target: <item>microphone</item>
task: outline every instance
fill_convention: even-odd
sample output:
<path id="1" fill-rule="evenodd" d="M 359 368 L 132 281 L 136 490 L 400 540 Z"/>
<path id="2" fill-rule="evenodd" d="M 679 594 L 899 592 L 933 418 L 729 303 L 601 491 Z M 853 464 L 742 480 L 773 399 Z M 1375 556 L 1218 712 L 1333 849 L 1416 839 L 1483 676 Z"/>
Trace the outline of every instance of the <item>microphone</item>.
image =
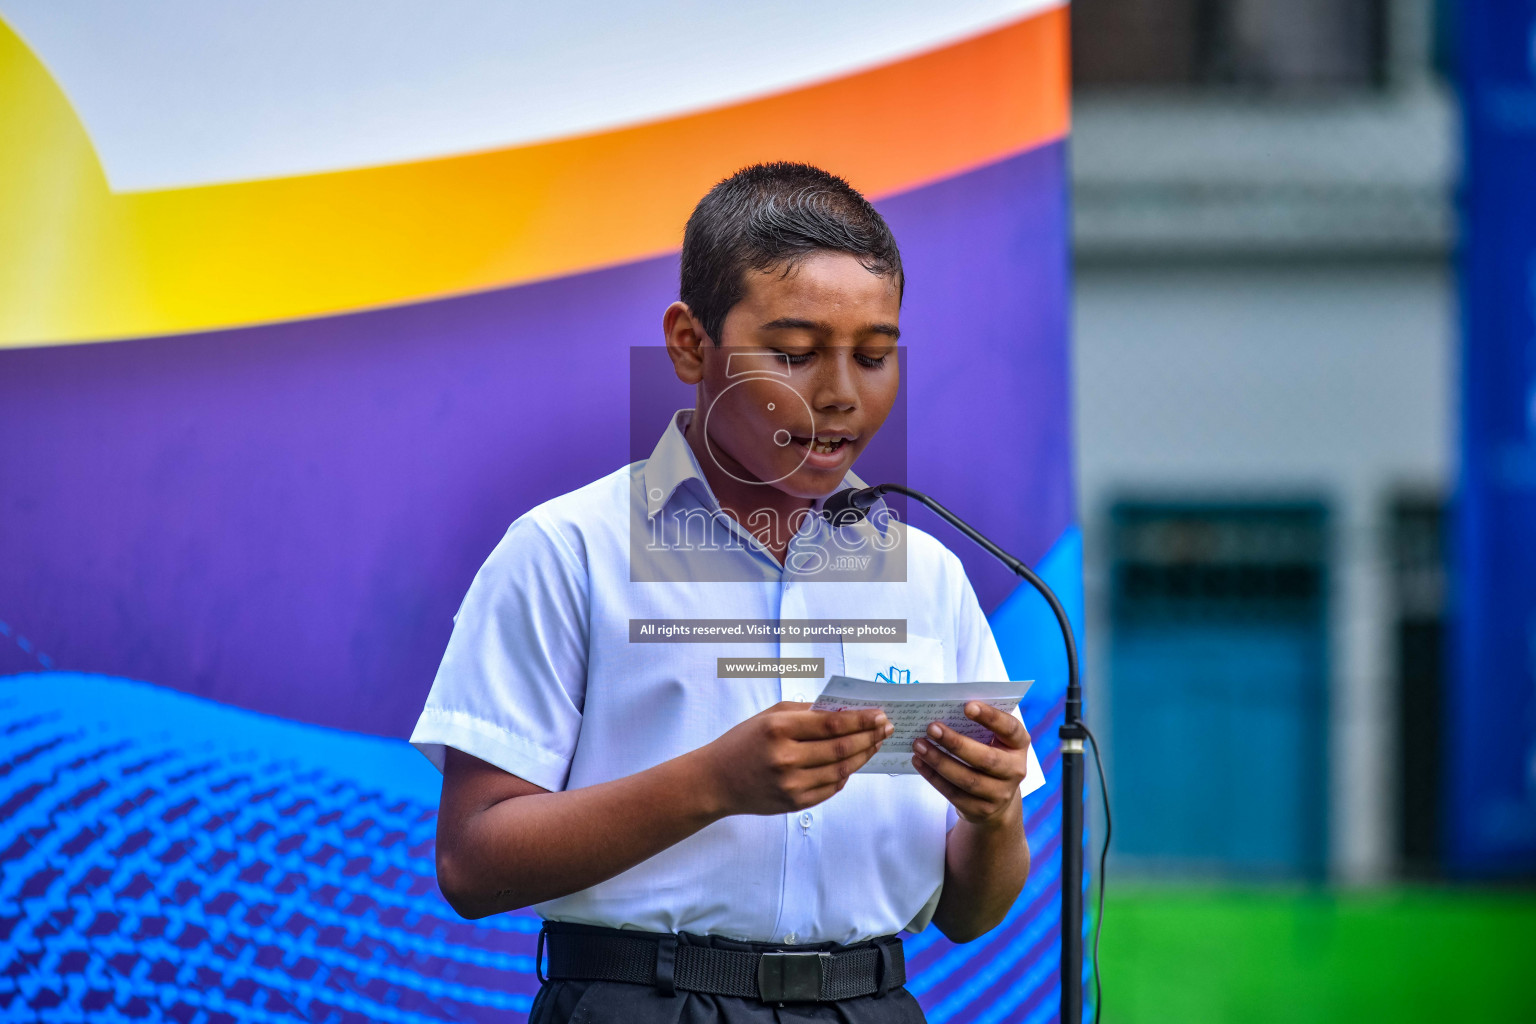
<path id="1" fill-rule="evenodd" d="M 881 490 L 879 486 L 858 489 L 849 488 L 836 492 L 825 500 L 821 514 L 831 525 L 839 527 L 854 524 L 866 518 L 868 509 L 880 496 Z"/>
<path id="2" fill-rule="evenodd" d="M 1023 577 L 1041 592 L 1056 613 L 1068 648 L 1070 674 L 1075 682 L 1076 674 L 1076 652 L 1069 624 L 1054 594 L 1023 562 L 1000 548 L 934 499 L 923 493 L 897 484 L 886 483 L 858 489 L 848 488 L 834 493 L 824 501 L 821 515 L 834 526 L 852 525 L 866 518 L 868 508 L 886 492 L 901 493 L 922 503 L 978 544 L 1018 575 Z"/>
<path id="3" fill-rule="evenodd" d="M 848 488 L 834 493 L 823 502 L 822 515 L 834 526 L 852 525 L 866 518 L 868 508 L 885 492 L 901 493 L 923 504 L 1031 584 L 1047 602 L 1058 623 L 1066 651 L 1068 678 L 1062 726 L 1058 730 L 1063 775 L 1062 818 L 1061 1006 L 1060 1021 L 1081 1021 L 1081 988 L 1076 982 L 1082 975 L 1083 945 L 1082 920 L 1083 774 L 1084 740 L 1091 744 L 1101 784 L 1106 820 L 1103 850 L 1100 857 L 1100 886 L 1098 896 L 1098 920 L 1102 921 L 1105 867 L 1111 831 L 1108 793 L 1097 743 L 1082 717 L 1082 697 L 1075 640 L 1066 611 L 1049 586 L 1021 560 L 1009 554 L 927 494 L 890 482 L 860 489 Z M 1098 955 L 1098 931 L 1096 927 L 1093 954 L 1093 975 L 1097 992 L 1099 984 Z M 1095 1020 L 1101 1000 L 1095 1001 Z"/>

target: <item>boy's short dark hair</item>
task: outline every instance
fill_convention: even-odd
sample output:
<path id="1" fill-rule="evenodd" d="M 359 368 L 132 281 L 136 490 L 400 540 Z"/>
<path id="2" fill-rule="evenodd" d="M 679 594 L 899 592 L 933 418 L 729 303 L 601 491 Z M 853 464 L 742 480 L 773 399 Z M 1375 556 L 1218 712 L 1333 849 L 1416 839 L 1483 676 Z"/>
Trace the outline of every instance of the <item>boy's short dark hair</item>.
<path id="1" fill-rule="evenodd" d="M 745 294 L 747 273 L 781 266 L 788 272 L 801 258 L 820 250 L 855 256 L 872 274 L 895 277 L 900 290 L 905 287 L 899 247 L 883 218 L 862 195 L 841 178 L 808 164 L 777 161 L 744 168 L 714 186 L 695 208 L 686 225 L 681 260 L 680 296 L 718 347 L 725 315 Z"/>

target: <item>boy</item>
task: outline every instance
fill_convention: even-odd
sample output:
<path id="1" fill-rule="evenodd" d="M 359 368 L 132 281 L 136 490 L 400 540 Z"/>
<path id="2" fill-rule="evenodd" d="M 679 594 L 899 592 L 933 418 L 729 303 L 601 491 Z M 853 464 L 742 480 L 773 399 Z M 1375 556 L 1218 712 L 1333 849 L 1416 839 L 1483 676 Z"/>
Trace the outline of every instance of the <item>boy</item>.
<path id="1" fill-rule="evenodd" d="M 896 243 L 878 212 L 843 180 L 803 164 L 748 167 L 715 186 L 689 218 L 682 252 L 680 297 L 663 314 L 667 350 L 679 379 L 695 388 L 695 409 L 677 412 L 649 458 L 537 507 L 515 521 L 472 583 L 412 741 L 444 771 L 436 856 L 441 890 L 457 912 L 471 919 L 535 904 L 544 918 L 549 970 L 530 1021 L 922 1021 L 922 1012 L 906 989 L 898 931 L 934 925 L 961 942 L 994 928 L 1020 891 L 1030 866 L 1020 796 L 1043 781 L 1021 721 L 979 704 L 966 711 L 996 736 L 987 746 L 934 726 L 910 753 L 918 775 L 856 774 L 893 730 L 878 712 L 813 712 L 814 679 L 725 676 L 719 657 L 821 659 L 823 673 L 932 682 L 1006 679 L 997 647 L 958 559 L 928 534 L 892 521 L 881 503 L 860 523 L 832 526 L 818 514 L 828 494 L 861 483 L 849 470 L 883 423 L 898 392 L 896 345 L 904 276 Z M 635 620 L 904 620 L 906 638 L 886 644 L 832 639 L 646 643 Z"/>

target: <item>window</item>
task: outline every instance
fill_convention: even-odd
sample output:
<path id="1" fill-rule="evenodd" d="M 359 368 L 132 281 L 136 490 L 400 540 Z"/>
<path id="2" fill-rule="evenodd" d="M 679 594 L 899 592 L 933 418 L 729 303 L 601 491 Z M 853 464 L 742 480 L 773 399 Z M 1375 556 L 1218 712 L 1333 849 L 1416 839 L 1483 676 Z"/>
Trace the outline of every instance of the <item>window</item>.
<path id="1" fill-rule="evenodd" d="M 1387 0 L 1091 0 L 1071 5 L 1074 76 L 1080 86 L 1231 86 L 1297 90 L 1378 86 L 1385 82 Z"/>
<path id="2" fill-rule="evenodd" d="M 1141 873 L 1193 872 L 1252 877 L 1320 878 L 1326 870 L 1327 777 L 1327 514 L 1322 502 L 1183 503 L 1121 502 L 1110 510 L 1111 622 L 1109 677 L 1116 802 L 1116 844 L 1120 861 Z"/>

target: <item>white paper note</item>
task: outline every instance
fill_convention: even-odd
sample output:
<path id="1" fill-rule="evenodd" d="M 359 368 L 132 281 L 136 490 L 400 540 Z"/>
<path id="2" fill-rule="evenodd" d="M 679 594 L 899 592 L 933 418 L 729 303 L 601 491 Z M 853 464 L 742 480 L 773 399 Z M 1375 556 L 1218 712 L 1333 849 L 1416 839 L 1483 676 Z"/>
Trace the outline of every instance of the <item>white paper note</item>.
<path id="1" fill-rule="evenodd" d="M 964 710 L 966 704 L 973 701 L 987 704 L 1011 715 L 1033 681 L 891 684 L 834 675 L 813 704 L 815 710 L 833 711 L 877 707 L 884 712 L 895 728 L 878 753 L 858 771 L 887 774 L 917 774 L 911 763 L 914 740 L 925 735 L 928 725 L 935 721 L 954 731 L 983 743 L 990 743 L 993 737 L 990 730 L 966 717 Z"/>

